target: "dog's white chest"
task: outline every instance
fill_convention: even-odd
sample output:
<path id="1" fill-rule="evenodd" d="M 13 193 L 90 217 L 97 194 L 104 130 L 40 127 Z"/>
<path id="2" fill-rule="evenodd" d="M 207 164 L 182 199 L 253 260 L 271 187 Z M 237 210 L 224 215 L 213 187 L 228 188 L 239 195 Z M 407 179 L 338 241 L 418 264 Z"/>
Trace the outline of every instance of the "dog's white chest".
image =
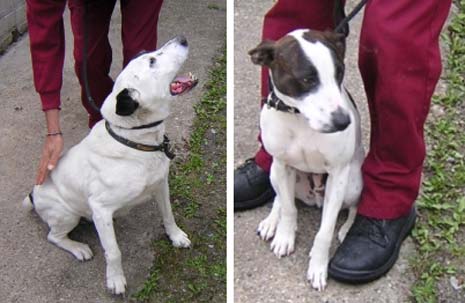
<path id="1" fill-rule="evenodd" d="M 313 131 L 308 125 L 307 121 L 300 115 L 282 112 L 269 108 L 264 107 L 261 112 L 260 123 L 262 140 L 265 148 L 273 157 L 281 160 L 293 167 L 304 172 L 322 173 L 327 172 L 329 167 L 340 161 L 346 161 L 352 157 L 353 153 L 354 143 L 350 135 L 351 130 L 350 128 L 345 132 L 341 132 L 334 134 L 324 134 Z"/>

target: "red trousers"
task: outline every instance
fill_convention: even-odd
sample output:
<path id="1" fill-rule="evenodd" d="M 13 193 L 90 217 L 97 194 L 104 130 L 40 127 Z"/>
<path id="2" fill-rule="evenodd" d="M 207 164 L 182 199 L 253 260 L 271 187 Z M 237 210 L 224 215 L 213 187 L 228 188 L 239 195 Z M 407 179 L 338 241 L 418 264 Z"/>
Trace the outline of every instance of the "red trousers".
<path id="1" fill-rule="evenodd" d="M 432 95 L 441 72 L 441 62 L 439 46 L 439 34 L 446 19 L 451 5 L 451 0 L 412 1 L 408 0 L 393 1 L 381 0 L 369 0 L 366 6 L 359 47 L 359 67 L 365 88 L 371 117 L 371 133 L 369 151 L 362 168 L 364 185 L 358 212 L 365 216 L 381 219 L 393 219 L 408 214 L 418 194 L 425 152 L 425 146 L 423 134 L 424 123 L 429 110 Z M 333 1 L 305 0 L 280 0 L 265 16 L 263 30 L 263 39 L 278 39 L 290 31 L 299 28 L 328 29 L 333 27 L 332 14 Z M 258 165 L 269 172 L 272 159 L 263 147 L 258 152 L 255 159 Z M 268 72 L 262 69 L 262 97 L 268 95 Z"/>
<path id="2" fill-rule="evenodd" d="M 75 70 L 82 87 L 81 100 L 89 115 L 89 128 L 102 118 L 99 113 L 95 113 L 89 105 L 86 96 L 83 86 L 82 70 L 84 33 L 84 19 L 88 24 L 88 57 L 87 64 L 88 78 L 91 94 L 96 103 L 100 106 L 113 87 L 113 81 L 109 75 L 112 58 L 112 52 L 108 37 L 111 16 L 115 5 L 116 0 L 69 0 L 68 3 L 71 14 L 71 22 L 74 39 L 74 48 Z M 35 87 L 41 98 L 43 110 L 60 108 L 60 92 L 62 85 L 65 40 L 64 35 L 63 14 L 67 0 L 27 0 L 27 17 Z M 121 0 L 122 36 L 124 66 L 138 53 L 143 50 L 155 50 L 157 42 L 157 26 L 159 13 L 163 0 Z M 87 16 L 84 15 L 84 5 L 87 1 L 88 5 Z"/>

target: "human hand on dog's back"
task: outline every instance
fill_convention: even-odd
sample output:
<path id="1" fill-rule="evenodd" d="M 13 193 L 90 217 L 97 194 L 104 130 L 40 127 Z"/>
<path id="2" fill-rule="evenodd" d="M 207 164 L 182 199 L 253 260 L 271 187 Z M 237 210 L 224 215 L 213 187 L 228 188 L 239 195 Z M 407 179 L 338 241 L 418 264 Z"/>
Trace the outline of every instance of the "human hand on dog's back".
<path id="1" fill-rule="evenodd" d="M 48 131 L 43 148 L 35 183 L 38 185 L 43 184 L 49 173 L 56 165 L 63 149 L 64 142 L 60 126 L 59 113 L 59 109 L 52 109 L 45 112 L 45 116 L 47 124 L 47 129 Z"/>

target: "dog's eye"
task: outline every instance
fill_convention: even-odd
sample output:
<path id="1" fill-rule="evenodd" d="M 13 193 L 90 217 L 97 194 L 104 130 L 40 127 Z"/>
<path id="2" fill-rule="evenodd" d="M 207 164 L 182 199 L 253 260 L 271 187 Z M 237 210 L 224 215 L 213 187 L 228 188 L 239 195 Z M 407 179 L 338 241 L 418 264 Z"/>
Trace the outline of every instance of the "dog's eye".
<path id="1" fill-rule="evenodd" d="M 316 81 L 314 77 L 306 77 L 302 79 L 303 82 L 308 85 L 312 86 L 314 85 Z"/>
<path id="2" fill-rule="evenodd" d="M 150 57 L 149 60 L 151 68 L 155 63 L 156 61 L 155 57 Z"/>

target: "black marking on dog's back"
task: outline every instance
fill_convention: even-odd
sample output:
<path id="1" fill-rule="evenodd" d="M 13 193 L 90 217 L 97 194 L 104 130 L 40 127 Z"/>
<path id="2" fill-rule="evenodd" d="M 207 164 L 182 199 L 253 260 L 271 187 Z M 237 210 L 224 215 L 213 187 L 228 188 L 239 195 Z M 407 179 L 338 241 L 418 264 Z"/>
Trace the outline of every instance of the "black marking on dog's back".
<path id="1" fill-rule="evenodd" d="M 287 36 L 278 41 L 275 48 L 276 51 L 274 59 L 270 66 L 271 68 L 274 84 L 279 91 L 286 95 L 297 99 L 313 91 L 317 90 L 320 83 L 318 72 L 314 65 L 306 56 L 298 41 L 293 36 Z"/>

